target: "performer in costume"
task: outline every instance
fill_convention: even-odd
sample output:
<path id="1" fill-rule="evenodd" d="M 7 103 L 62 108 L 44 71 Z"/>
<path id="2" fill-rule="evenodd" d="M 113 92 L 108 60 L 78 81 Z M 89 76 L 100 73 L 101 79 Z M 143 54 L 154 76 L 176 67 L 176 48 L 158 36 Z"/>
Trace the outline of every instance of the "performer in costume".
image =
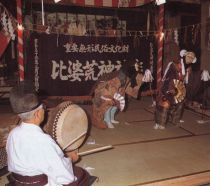
<path id="1" fill-rule="evenodd" d="M 144 77 L 143 72 L 143 62 L 139 62 L 139 60 L 137 59 L 135 59 L 135 63 L 132 65 L 125 68 L 127 68 L 126 72 L 127 72 L 126 74 L 129 79 L 127 82 L 125 89 L 125 92 L 128 97 L 131 97 L 137 99 L 139 98 L 139 91 L 141 86 L 143 82 L 144 81 L 142 81 Z"/>
<path id="2" fill-rule="evenodd" d="M 94 88 L 93 104 L 92 123 L 95 127 L 103 129 L 108 128 L 114 128 L 113 124 L 120 123 L 114 119 L 117 110 L 122 108 L 123 106 L 124 105 L 120 105 L 120 101 L 119 99 L 122 99 L 121 104 L 123 104 L 124 97 L 125 93 L 124 86 L 126 82 L 126 76 L 122 70 L 118 71 L 115 71 L 111 73 L 107 74 L 105 74 L 98 80 L 96 85 Z"/>
<path id="3" fill-rule="evenodd" d="M 173 51 L 171 53 L 171 62 L 168 64 L 163 76 L 161 83 L 160 88 L 157 92 L 156 102 L 155 119 L 155 124 L 154 129 L 165 129 L 167 123 L 169 119 L 169 117 L 171 117 L 171 121 L 176 125 L 180 124 L 180 123 L 184 108 L 184 104 L 186 93 L 185 83 L 187 83 L 188 76 L 188 72 L 191 64 L 196 62 L 196 58 L 194 53 L 193 52 L 189 52 L 185 50 L 179 51 L 179 47 L 174 43 L 172 43 L 173 47 Z"/>
<path id="4" fill-rule="evenodd" d="M 139 62 L 136 58 L 132 65 L 124 66 L 124 68 L 117 71 L 112 72 L 108 74 L 105 74 L 99 79 L 91 92 L 94 92 L 93 97 L 93 106 L 92 123 L 95 127 L 103 129 L 107 128 L 114 128 L 114 124 L 120 123 L 114 119 L 115 114 L 118 110 L 122 111 L 125 106 L 125 96 L 127 95 L 137 99 L 139 94 L 139 90 L 143 82 L 144 75 L 143 74 L 143 62 Z"/>
<path id="5" fill-rule="evenodd" d="M 10 184 L 18 186 L 23 185 L 39 186 L 42 185 L 63 185 L 74 186 L 78 185 L 82 186 L 86 185 L 90 185 L 91 176 L 82 168 L 74 166 L 73 162 L 78 160 L 78 156 L 75 151 L 64 154 L 60 147 L 57 144 L 48 134 L 44 133 L 40 127 L 40 125 L 44 119 L 44 105 L 39 100 L 31 84 L 22 81 L 18 86 L 13 88 L 10 93 L 10 102 L 13 110 L 21 119 L 23 121 L 10 132 L 7 141 L 6 148 L 8 156 L 8 169 L 11 173 L 10 180 Z"/>

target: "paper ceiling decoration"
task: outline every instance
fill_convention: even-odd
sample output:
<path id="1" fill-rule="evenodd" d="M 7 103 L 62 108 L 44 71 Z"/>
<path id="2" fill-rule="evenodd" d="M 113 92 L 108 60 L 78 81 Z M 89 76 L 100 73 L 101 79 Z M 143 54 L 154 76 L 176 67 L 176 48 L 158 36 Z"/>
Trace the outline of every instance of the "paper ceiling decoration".
<path id="1" fill-rule="evenodd" d="M 0 12 L 1 10 L 0 19 L 0 57 L 1 57 L 8 45 L 10 41 L 10 39 L 14 40 L 15 39 L 15 35 L 16 25 L 17 27 L 15 20 L 2 4 L 0 2 Z"/>

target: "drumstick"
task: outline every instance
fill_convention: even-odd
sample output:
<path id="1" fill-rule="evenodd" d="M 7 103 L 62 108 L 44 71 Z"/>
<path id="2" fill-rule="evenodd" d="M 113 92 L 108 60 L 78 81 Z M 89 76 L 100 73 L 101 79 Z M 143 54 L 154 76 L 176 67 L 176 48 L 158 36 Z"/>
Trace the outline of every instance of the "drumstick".
<path id="1" fill-rule="evenodd" d="M 104 150 L 110 149 L 114 147 L 111 145 L 107 145 L 109 146 L 105 146 L 93 149 L 81 152 L 78 153 L 79 156 L 87 155 L 93 153 L 98 152 Z"/>
<path id="2" fill-rule="evenodd" d="M 86 131 L 80 135 L 76 138 L 71 141 L 64 147 L 63 146 L 63 150 L 64 150 L 75 142 L 79 139 L 85 135 L 86 135 L 87 132 Z"/>

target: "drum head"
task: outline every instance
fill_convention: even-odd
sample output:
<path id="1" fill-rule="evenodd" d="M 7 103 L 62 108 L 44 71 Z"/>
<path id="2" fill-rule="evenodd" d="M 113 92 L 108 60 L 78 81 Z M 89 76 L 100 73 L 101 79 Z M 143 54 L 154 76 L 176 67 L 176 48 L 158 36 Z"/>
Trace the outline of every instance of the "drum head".
<path id="1" fill-rule="evenodd" d="M 71 151 L 77 149 L 83 142 L 86 136 L 87 131 L 88 127 L 88 120 L 87 116 L 85 112 L 82 108 L 75 104 L 70 103 L 72 102 L 67 101 L 60 104 L 49 114 L 49 119 L 47 123 L 49 133 L 50 133 L 52 137 L 53 137 L 63 150 L 67 151 Z"/>

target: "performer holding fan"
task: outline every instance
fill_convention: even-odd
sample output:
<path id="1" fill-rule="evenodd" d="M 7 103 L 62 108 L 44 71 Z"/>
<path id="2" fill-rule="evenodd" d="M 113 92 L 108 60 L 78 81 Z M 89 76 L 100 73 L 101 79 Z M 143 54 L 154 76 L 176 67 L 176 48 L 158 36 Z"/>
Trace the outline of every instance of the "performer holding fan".
<path id="1" fill-rule="evenodd" d="M 118 124 L 119 122 L 114 119 L 116 113 L 118 109 L 121 111 L 124 109 L 125 103 L 124 95 L 125 93 L 124 86 L 126 82 L 126 76 L 123 71 L 119 70 L 121 71 L 116 71 L 108 74 L 104 74 L 98 81 L 95 87 L 94 88 L 93 107 L 92 120 L 93 125 L 97 127 L 98 128 L 104 129 L 108 127 L 109 128 L 114 128 L 114 124 Z"/>
<path id="2" fill-rule="evenodd" d="M 93 106 L 92 119 L 92 123 L 95 127 L 103 129 L 108 128 L 114 128 L 114 124 L 120 123 L 114 119 L 117 110 L 123 111 L 125 107 L 125 94 L 134 98 L 137 99 L 138 97 L 139 90 L 143 82 L 143 62 L 139 62 L 136 58 L 135 63 L 117 71 L 112 72 L 108 74 L 104 74 L 97 82 L 91 92 L 91 96 L 93 92 Z"/>
<path id="3" fill-rule="evenodd" d="M 185 83 L 187 83 L 188 77 L 188 69 L 192 67 L 189 65 L 196 62 L 196 58 L 194 53 L 183 50 L 179 53 L 179 48 L 175 43 L 171 43 L 173 50 L 174 51 L 171 51 L 170 61 L 168 65 L 167 66 L 162 79 L 160 88 L 157 92 L 156 102 L 155 119 L 155 124 L 154 129 L 165 129 L 165 128 L 170 115 L 171 117 L 172 122 L 176 125 L 180 124 L 180 122 L 184 122 L 181 119 L 183 113 L 184 105 L 184 101 L 186 96 L 186 92 Z"/>

